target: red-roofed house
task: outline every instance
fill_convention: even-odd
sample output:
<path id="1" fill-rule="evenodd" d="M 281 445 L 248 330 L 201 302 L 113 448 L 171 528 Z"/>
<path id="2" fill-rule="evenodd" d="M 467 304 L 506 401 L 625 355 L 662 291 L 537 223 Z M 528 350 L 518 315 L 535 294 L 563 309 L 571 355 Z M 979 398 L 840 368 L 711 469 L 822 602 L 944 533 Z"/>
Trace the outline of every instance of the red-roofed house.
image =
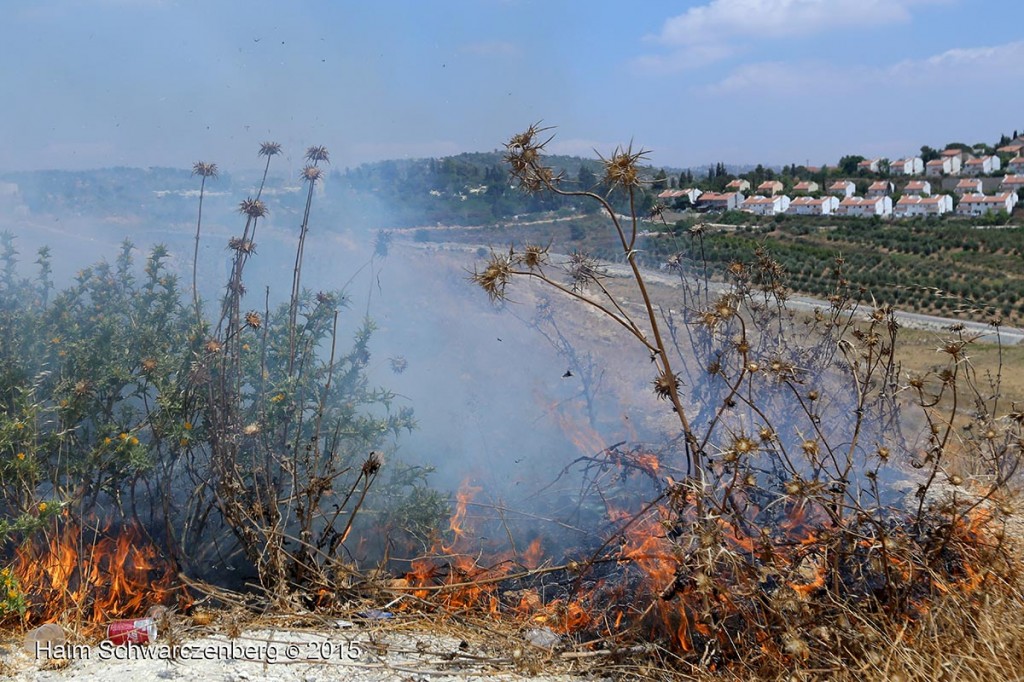
<path id="1" fill-rule="evenodd" d="M 983 156 L 981 157 L 968 160 L 964 165 L 963 174 L 971 176 L 987 175 L 1001 169 L 1001 162 L 998 156 Z"/>
<path id="2" fill-rule="evenodd" d="M 1012 173 L 1017 174 L 1024 173 L 1024 156 L 1017 156 L 1009 161 L 1007 165 L 1007 170 Z"/>
<path id="3" fill-rule="evenodd" d="M 997 148 L 995 152 L 1002 154 L 1007 154 L 1015 156 L 1018 156 L 1024 153 L 1024 143 L 1012 142 L 1010 144 Z"/>
<path id="4" fill-rule="evenodd" d="M 1017 192 L 1024 188 L 1024 175 L 1006 175 L 1002 180 L 999 187 L 1001 191 Z"/>
<path id="5" fill-rule="evenodd" d="M 890 172 L 894 174 L 907 175 L 917 175 L 924 172 L 924 161 L 919 157 L 910 157 L 890 162 Z"/>
<path id="6" fill-rule="evenodd" d="M 794 198 L 786 212 L 791 215 L 828 215 L 834 213 L 839 204 L 839 199 L 832 195 L 819 198 L 805 196 Z"/>
<path id="7" fill-rule="evenodd" d="M 738 210 L 745 199 L 744 195 L 739 192 L 720 193 L 710 192 L 706 192 L 700 196 L 697 205 L 698 208 L 708 210 L 715 211 Z"/>
<path id="8" fill-rule="evenodd" d="M 767 215 L 772 216 L 778 214 L 785 213 L 791 203 L 789 197 L 784 195 L 775 195 L 767 197 L 759 196 L 754 196 L 747 198 L 740 207 L 744 210 L 757 215 Z"/>
<path id="9" fill-rule="evenodd" d="M 796 184 L 793 188 L 793 192 L 810 193 L 818 191 L 819 187 L 818 183 L 811 181 L 803 181 Z"/>
<path id="10" fill-rule="evenodd" d="M 980 179 L 963 179 L 958 182 L 954 189 L 954 193 L 961 196 L 968 194 L 982 194 L 983 184 Z"/>
<path id="11" fill-rule="evenodd" d="M 775 180 L 769 180 L 761 183 L 757 188 L 757 192 L 762 195 L 771 196 L 781 193 L 785 187 L 782 182 Z"/>
<path id="12" fill-rule="evenodd" d="M 932 192 L 931 183 L 927 181 L 922 181 L 911 181 L 905 186 L 903 192 L 907 195 L 913 196 L 930 195 Z"/>
<path id="13" fill-rule="evenodd" d="M 751 186 L 749 181 L 742 179 L 735 179 L 726 184 L 726 190 L 734 192 L 744 192 L 749 190 Z"/>
<path id="14" fill-rule="evenodd" d="M 925 172 L 926 176 L 935 177 L 946 175 L 957 175 L 961 172 L 962 164 L 959 157 L 942 156 L 944 157 L 927 162 Z"/>
<path id="15" fill-rule="evenodd" d="M 702 193 L 702 190 L 695 188 L 685 188 L 683 189 L 667 189 L 658 194 L 658 198 L 664 200 L 677 200 L 683 198 L 689 199 L 691 204 L 695 203 Z"/>
<path id="16" fill-rule="evenodd" d="M 880 159 L 866 159 L 858 163 L 857 170 L 875 173 L 879 172 L 879 167 Z"/>
<path id="17" fill-rule="evenodd" d="M 893 209 L 892 199 L 887 196 L 879 196 L 875 197 L 847 197 L 841 201 L 836 212 L 839 215 L 861 217 L 874 216 L 887 217 L 892 215 Z"/>
<path id="18" fill-rule="evenodd" d="M 846 180 L 841 180 L 833 182 L 829 185 L 828 190 L 829 193 L 843 198 L 851 196 L 856 192 L 856 186 L 852 181 Z"/>
<path id="19" fill-rule="evenodd" d="M 942 194 L 930 197 L 913 196 L 905 195 L 900 198 L 894 207 L 894 216 L 902 218 L 924 216 L 936 216 L 953 211 L 952 198 L 948 195 Z"/>
<path id="20" fill-rule="evenodd" d="M 955 212 L 959 215 L 978 216 L 993 212 L 1001 211 L 1012 212 L 1017 200 L 1016 194 L 1011 191 L 993 196 L 989 196 L 981 194 L 969 194 L 962 197 Z"/>
<path id="21" fill-rule="evenodd" d="M 870 198 L 874 198 L 887 196 L 894 191 L 894 185 L 892 182 L 885 180 L 881 180 L 875 182 L 870 185 L 866 193 L 866 197 Z"/>

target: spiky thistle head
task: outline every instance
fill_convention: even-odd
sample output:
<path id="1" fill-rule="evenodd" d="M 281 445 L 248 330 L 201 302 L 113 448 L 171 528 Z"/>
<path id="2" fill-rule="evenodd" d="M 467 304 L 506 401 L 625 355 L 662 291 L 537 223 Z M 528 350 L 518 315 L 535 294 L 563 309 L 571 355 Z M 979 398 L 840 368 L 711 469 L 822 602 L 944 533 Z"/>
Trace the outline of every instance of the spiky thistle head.
<path id="1" fill-rule="evenodd" d="M 571 279 L 573 291 L 579 292 L 585 289 L 589 284 L 594 283 L 606 275 L 598 260 L 584 252 L 576 250 L 570 256 L 564 268 Z"/>
<path id="2" fill-rule="evenodd" d="M 263 218 L 267 213 L 267 209 L 264 203 L 260 199 L 247 198 L 239 204 L 239 212 L 244 214 L 251 218 Z"/>
<path id="3" fill-rule="evenodd" d="M 322 169 L 314 165 L 308 165 L 303 168 L 300 175 L 307 182 L 314 184 L 322 177 Z"/>
<path id="4" fill-rule="evenodd" d="M 325 146 L 320 145 L 318 146 L 312 146 L 308 148 L 305 154 L 305 159 L 315 164 L 322 161 L 326 163 L 330 163 L 329 152 Z"/>
<path id="5" fill-rule="evenodd" d="M 605 169 L 604 181 L 606 185 L 613 187 L 620 187 L 624 188 L 637 187 L 642 184 L 639 171 L 639 162 L 647 156 L 648 152 L 644 150 L 634 152 L 631 143 L 627 148 L 618 147 L 609 158 L 600 157 Z"/>
<path id="6" fill-rule="evenodd" d="M 562 174 L 556 174 L 552 169 L 542 163 L 542 157 L 545 146 L 554 136 L 549 136 L 545 139 L 541 139 L 543 133 L 551 128 L 540 128 L 538 124 L 533 124 L 525 131 L 512 136 L 505 146 L 506 152 L 503 158 L 511 167 L 510 175 L 518 181 L 521 188 L 529 192 L 538 192 L 560 181 Z"/>
<path id="7" fill-rule="evenodd" d="M 540 270 L 543 265 L 547 262 L 548 252 L 548 248 L 533 244 L 527 244 L 522 253 L 516 254 L 515 258 L 516 262 L 524 265 L 531 270 Z"/>
<path id="8" fill-rule="evenodd" d="M 487 293 L 492 303 L 504 300 L 506 296 L 506 288 L 513 274 L 513 264 L 509 255 L 492 252 L 489 260 L 482 271 L 474 271 L 470 279 Z"/>
<path id="9" fill-rule="evenodd" d="M 271 157 L 280 154 L 282 150 L 282 145 L 278 142 L 267 141 L 260 144 L 259 156 Z"/>
<path id="10" fill-rule="evenodd" d="M 251 240 L 238 237 L 230 237 L 228 244 L 228 248 L 237 252 L 248 254 L 250 255 L 255 253 L 255 243 Z"/>
<path id="11" fill-rule="evenodd" d="M 667 399 L 671 397 L 674 392 L 677 392 L 680 385 L 680 378 L 676 375 L 668 372 L 662 371 L 652 382 L 655 394 L 661 399 Z"/>
<path id="12" fill-rule="evenodd" d="M 218 173 L 217 164 L 200 161 L 198 161 L 193 164 L 192 175 L 197 175 L 204 178 L 213 177 L 217 177 Z"/>

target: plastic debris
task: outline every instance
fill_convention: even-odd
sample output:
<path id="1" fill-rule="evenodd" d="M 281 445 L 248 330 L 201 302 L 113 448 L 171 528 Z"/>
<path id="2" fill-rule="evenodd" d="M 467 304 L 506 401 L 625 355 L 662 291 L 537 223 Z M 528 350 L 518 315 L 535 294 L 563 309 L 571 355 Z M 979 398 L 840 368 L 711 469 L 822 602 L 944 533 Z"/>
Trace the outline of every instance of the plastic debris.
<path id="1" fill-rule="evenodd" d="M 54 649 L 63 647 L 67 640 L 66 634 L 61 626 L 55 623 L 48 623 L 33 629 L 26 633 L 24 640 L 24 649 L 31 655 L 38 658 L 51 658 Z"/>

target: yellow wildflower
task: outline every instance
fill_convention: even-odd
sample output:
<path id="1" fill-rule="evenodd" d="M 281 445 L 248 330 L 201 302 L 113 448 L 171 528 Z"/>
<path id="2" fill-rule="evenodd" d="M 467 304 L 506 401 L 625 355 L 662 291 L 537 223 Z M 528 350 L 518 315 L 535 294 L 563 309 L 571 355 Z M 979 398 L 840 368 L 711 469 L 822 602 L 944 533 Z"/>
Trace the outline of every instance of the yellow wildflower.
<path id="1" fill-rule="evenodd" d="M 185 421 L 184 424 L 184 429 L 187 431 L 192 429 L 193 427 L 192 423 L 189 421 Z"/>
<path id="2" fill-rule="evenodd" d="M 15 429 L 20 430 L 24 429 L 24 424 L 20 422 L 16 422 L 14 426 L 15 426 Z"/>
<path id="3" fill-rule="evenodd" d="M 181 438 L 179 442 L 180 447 L 185 447 L 189 444 L 189 440 L 186 438 Z"/>
<path id="4" fill-rule="evenodd" d="M 105 437 L 103 440 L 103 444 L 105 445 L 109 445 L 112 441 L 113 440 L 109 437 Z"/>
<path id="5" fill-rule="evenodd" d="M 10 589 L 8 592 L 8 598 L 14 600 L 12 599 L 17 599 L 19 595 L 16 589 Z"/>
<path id="6" fill-rule="evenodd" d="M 123 441 L 127 440 L 129 436 L 126 432 L 123 432 L 119 434 L 118 438 Z"/>
<path id="7" fill-rule="evenodd" d="M 38 508 L 41 513 L 45 512 L 48 506 L 46 502 L 41 502 L 38 504 Z"/>
<path id="8" fill-rule="evenodd" d="M 25 456 L 26 457 L 24 452 L 20 452 L 16 454 L 17 458 L 17 459 L 22 461 L 25 460 Z"/>
<path id="9" fill-rule="evenodd" d="M 129 439 L 129 443 L 134 446 L 139 444 L 139 440 L 137 437 L 133 436 Z"/>
<path id="10" fill-rule="evenodd" d="M 51 339 L 51 343 L 56 345 L 57 344 L 61 343 L 61 339 L 59 336 L 55 336 Z"/>
<path id="11" fill-rule="evenodd" d="M 280 394 L 277 394 L 271 398 L 271 402 L 277 403 L 283 401 L 285 397 L 283 393 L 278 393 Z"/>

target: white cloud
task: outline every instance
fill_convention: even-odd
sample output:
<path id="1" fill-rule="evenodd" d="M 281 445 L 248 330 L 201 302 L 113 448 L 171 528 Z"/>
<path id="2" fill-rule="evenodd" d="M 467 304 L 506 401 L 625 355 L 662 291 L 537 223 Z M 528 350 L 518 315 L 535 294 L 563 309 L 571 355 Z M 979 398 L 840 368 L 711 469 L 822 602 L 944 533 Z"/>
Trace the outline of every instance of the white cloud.
<path id="1" fill-rule="evenodd" d="M 659 34 L 648 37 L 648 41 L 669 48 L 668 54 L 647 55 L 635 61 L 638 67 L 675 70 L 700 66 L 731 56 L 752 40 L 788 38 L 859 26 L 877 26 L 908 22 L 911 18 L 911 6 L 944 3 L 952 0 L 711 0 L 706 4 L 691 8 L 684 13 L 666 20 Z"/>
<path id="2" fill-rule="evenodd" d="M 955 48 L 926 58 L 906 60 L 884 67 L 850 66 L 841 67 L 815 62 L 786 63 L 782 62 L 764 62 L 747 64 L 737 68 L 720 81 L 702 89 L 703 94 L 726 95 L 741 93 L 762 96 L 787 96 L 813 93 L 817 95 L 835 92 L 873 92 L 877 94 L 896 87 L 934 91 L 935 86 L 955 87 L 964 79 L 988 83 L 997 82 L 1014 83 L 1024 76 L 1024 40 L 999 45 L 968 48 Z"/>

